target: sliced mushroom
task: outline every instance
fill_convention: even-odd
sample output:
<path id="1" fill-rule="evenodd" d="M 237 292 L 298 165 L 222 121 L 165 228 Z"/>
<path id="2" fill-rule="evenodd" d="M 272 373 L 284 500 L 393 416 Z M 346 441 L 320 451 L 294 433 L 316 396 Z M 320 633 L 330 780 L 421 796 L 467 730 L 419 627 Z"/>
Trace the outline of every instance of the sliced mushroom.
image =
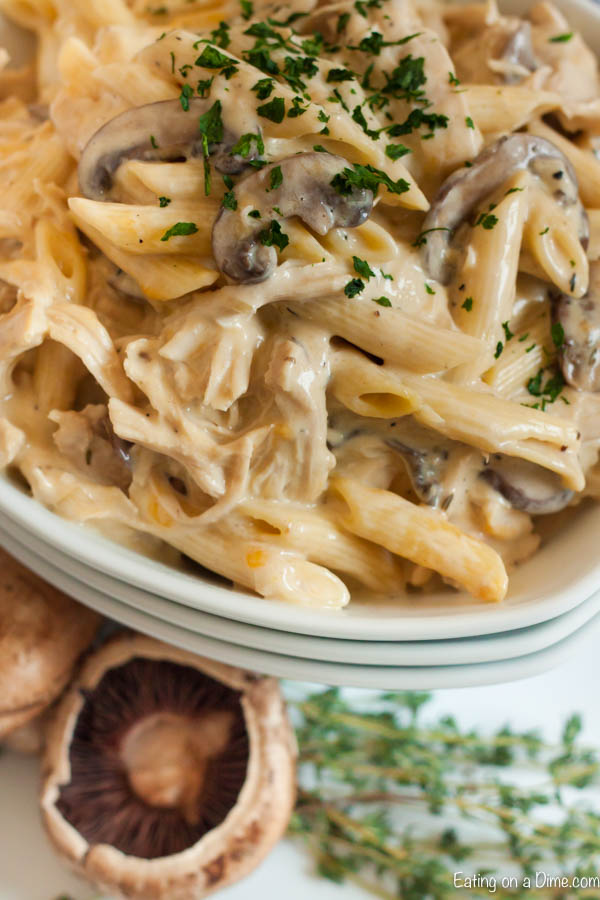
<path id="1" fill-rule="evenodd" d="M 411 480 L 412 487 L 419 498 L 430 506 L 437 507 L 442 504 L 444 490 L 442 480 L 450 454 L 449 445 L 438 435 L 408 418 L 397 421 L 393 437 L 386 438 L 386 444 L 401 454 Z"/>
<path id="2" fill-rule="evenodd" d="M 373 202 L 373 191 L 363 188 L 352 187 L 349 193 L 341 194 L 332 185 L 333 179 L 349 165 L 342 157 L 320 152 L 306 152 L 278 161 L 244 178 L 235 188 L 236 210 L 222 207 L 213 227 L 212 239 L 213 253 L 219 270 L 237 282 L 256 283 L 268 279 L 277 265 L 277 252 L 274 246 L 264 243 L 270 241 L 269 229 L 287 217 L 297 216 L 319 235 L 325 235 L 334 227 L 355 227 L 361 225 L 370 215 Z M 272 175 L 277 168 L 281 171 L 277 186 L 272 187 Z"/>
<path id="3" fill-rule="evenodd" d="M 504 81 L 509 84 L 518 83 L 521 79 L 517 69 L 533 72 L 539 67 L 534 54 L 531 26 L 531 22 L 522 22 L 506 43 L 501 57 L 502 61 L 515 68 L 514 72 L 506 71 Z"/>
<path id="4" fill-rule="evenodd" d="M 277 681 L 220 664 L 141 636 L 125 635 L 108 642 L 88 660 L 81 674 L 61 702 L 48 734 L 41 799 L 43 819 L 53 841 L 72 867 L 105 890 L 136 900 L 196 900 L 237 880 L 255 868 L 286 830 L 295 799 L 295 743 Z"/>
<path id="5" fill-rule="evenodd" d="M 584 248 L 589 240 L 589 225 L 587 215 L 579 198 L 577 177 L 572 165 L 557 147 L 548 140 L 523 133 L 516 133 L 502 138 L 483 151 L 474 161 L 471 167 L 457 170 L 444 182 L 432 204 L 423 226 L 423 254 L 424 264 L 430 276 L 444 284 L 449 283 L 453 275 L 452 241 L 460 225 L 468 219 L 482 201 L 496 190 L 516 171 L 527 169 L 538 176 L 547 184 L 558 203 L 565 207 L 578 205 L 580 213 L 579 237 Z"/>
<path id="6" fill-rule="evenodd" d="M 98 615 L 49 585 L 0 549 L 2 576 L 0 584 L 0 739 L 36 717 L 58 697 L 70 679 L 78 659 L 91 643 L 100 622 Z"/>
<path id="7" fill-rule="evenodd" d="M 510 457 L 500 454 L 493 454 L 488 465 L 479 475 L 484 479 L 508 501 L 513 508 L 535 515 L 544 515 L 557 512 L 565 508 L 573 498 L 573 491 L 566 489 L 558 475 L 526 460 Z"/>
<path id="8" fill-rule="evenodd" d="M 172 161 L 203 156 L 203 139 L 198 122 L 199 116 L 208 111 L 209 101 L 196 98 L 189 100 L 189 110 L 184 110 L 179 100 L 161 101 L 130 109 L 109 121 L 95 133 L 84 148 L 79 164 L 79 181 L 82 194 L 91 200 L 112 200 L 113 176 L 123 161 L 130 159 Z M 252 142 L 254 150 L 246 157 L 230 154 L 239 137 L 224 118 L 223 140 L 219 143 L 209 145 L 208 150 L 216 169 L 225 174 L 235 174 L 243 171 L 256 156 L 256 142 Z"/>
<path id="9" fill-rule="evenodd" d="M 563 332 L 563 340 L 559 350 L 559 360 L 565 381 L 577 390 L 595 392 L 600 391 L 600 263 L 595 262 L 590 267 L 590 289 L 584 298 L 576 299 L 561 293 L 553 304 L 553 314 L 555 321 L 561 325 Z"/>

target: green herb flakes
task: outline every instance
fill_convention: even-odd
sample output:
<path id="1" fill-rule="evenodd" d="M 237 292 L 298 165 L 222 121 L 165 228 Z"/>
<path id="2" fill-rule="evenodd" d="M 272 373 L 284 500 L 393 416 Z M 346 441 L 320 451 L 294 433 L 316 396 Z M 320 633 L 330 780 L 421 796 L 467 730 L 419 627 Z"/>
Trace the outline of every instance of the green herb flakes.
<path id="1" fill-rule="evenodd" d="M 382 296 L 377 298 L 372 298 L 372 301 L 380 306 L 385 307 L 391 308 L 392 304 L 390 300 L 386 296 Z"/>
<path id="2" fill-rule="evenodd" d="M 164 242 L 168 241 L 171 237 L 180 236 L 187 236 L 192 235 L 198 232 L 198 229 L 195 223 L 185 222 L 177 222 L 172 227 L 167 230 L 160 240 Z"/>
<path id="3" fill-rule="evenodd" d="M 364 289 L 365 285 L 363 281 L 359 278 L 354 278 L 348 282 L 344 288 L 344 293 L 348 298 L 352 298 L 356 296 L 361 293 Z"/>
<path id="4" fill-rule="evenodd" d="M 282 230 L 278 221 L 272 221 L 268 227 L 259 233 L 258 237 L 261 243 L 265 246 L 275 246 L 279 251 L 283 251 L 289 243 L 289 238 Z"/>
<path id="5" fill-rule="evenodd" d="M 184 84 L 182 87 L 180 96 L 179 98 L 181 106 L 184 111 L 189 111 L 190 107 L 190 99 L 194 93 L 194 89 L 188 84 Z"/>
<path id="6" fill-rule="evenodd" d="M 564 43 L 568 42 L 573 38 L 574 34 L 573 32 L 567 32 L 554 36 L 549 39 L 549 42 L 554 43 Z"/>
<path id="7" fill-rule="evenodd" d="M 564 344 L 565 338 L 564 328 L 560 322 L 554 322 L 551 327 L 551 334 L 553 342 L 555 347 L 560 348 Z"/>
<path id="8" fill-rule="evenodd" d="M 268 190 L 272 191 L 279 187 L 283 183 L 283 178 L 281 166 L 276 166 L 271 170 L 270 175 L 270 187 Z"/>
<path id="9" fill-rule="evenodd" d="M 269 102 L 258 107 L 257 110 L 258 115 L 271 121 L 279 125 L 283 120 L 285 116 L 285 102 L 283 98 L 279 97 L 275 97 Z"/>
<path id="10" fill-rule="evenodd" d="M 375 276 L 375 272 L 371 268 L 366 260 L 363 260 L 356 256 L 353 256 L 353 261 L 354 269 L 358 275 L 367 280 Z"/>
<path id="11" fill-rule="evenodd" d="M 463 303 L 461 307 L 463 309 L 468 312 L 472 311 L 473 305 L 473 298 L 471 297 L 467 297 Z"/>
<path id="12" fill-rule="evenodd" d="M 160 196 L 158 199 L 160 208 L 166 208 L 172 201 L 170 200 L 172 199 L 165 196 Z"/>

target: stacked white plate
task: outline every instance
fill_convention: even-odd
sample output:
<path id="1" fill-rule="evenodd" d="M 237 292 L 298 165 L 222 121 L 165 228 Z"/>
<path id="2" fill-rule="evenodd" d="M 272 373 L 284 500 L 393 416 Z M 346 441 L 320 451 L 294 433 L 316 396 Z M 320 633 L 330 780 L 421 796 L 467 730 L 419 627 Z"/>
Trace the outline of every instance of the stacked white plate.
<path id="1" fill-rule="evenodd" d="M 427 689 L 497 683 L 530 676 L 551 668 L 578 651 L 581 642 L 600 633 L 600 567 L 597 537 L 600 533 L 600 508 L 592 505 L 578 509 L 546 543 L 541 551 L 512 575 L 509 596 L 501 605 L 480 604 L 466 595 L 447 592 L 405 595 L 379 603 L 352 602 L 345 611 L 330 612 L 277 603 L 222 585 L 216 578 L 174 569 L 115 544 L 86 527 L 67 522 L 42 507 L 7 480 L 0 480 L 0 544 L 53 584 L 112 619 L 166 641 L 222 661 L 290 679 L 382 689 Z"/>

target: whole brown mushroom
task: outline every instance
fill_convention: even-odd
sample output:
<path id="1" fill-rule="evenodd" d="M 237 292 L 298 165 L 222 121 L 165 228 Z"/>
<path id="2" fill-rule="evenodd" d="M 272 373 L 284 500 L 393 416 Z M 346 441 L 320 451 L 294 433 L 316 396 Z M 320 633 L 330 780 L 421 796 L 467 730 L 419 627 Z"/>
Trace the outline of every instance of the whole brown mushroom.
<path id="1" fill-rule="evenodd" d="M 48 733 L 41 798 L 42 815 L 53 843 L 74 869 L 106 891 L 136 900 L 196 900 L 245 876 L 258 865 L 286 830 L 295 799 L 295 741 L 277 681 L 221 664 L 138 635 L 123 635 L 107 643 L 89 659 L 61 703 Z"/>
<path id="2" fill-rule="evenodd" d="M 82 653 L 92 642 L 100 621 L 99 616 L 48 584 L 0 548 L 0 739 L 31 721 L 59 696 L 71 678 L 74 667 Z"/>

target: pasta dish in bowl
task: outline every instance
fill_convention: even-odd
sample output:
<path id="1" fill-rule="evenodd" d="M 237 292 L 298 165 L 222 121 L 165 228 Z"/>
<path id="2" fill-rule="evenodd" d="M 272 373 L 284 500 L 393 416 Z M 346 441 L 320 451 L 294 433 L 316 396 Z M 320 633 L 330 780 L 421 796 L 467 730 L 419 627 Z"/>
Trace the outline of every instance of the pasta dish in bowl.
<path id="1" fill-rule="evenodd" d="M 351 594 L 397 598 L 408 589 L 431 593 L 442 581 L 488 603 L 504 599 L 511 571 L 538 551 L 541 522 L 599 493 L 600 336 L 600 82 L 596 58 L 554 5 L 538 2 L 525 17 L 502 15 L 494 5 L 374 0 L 286 5 L 246 0 L 220 4 L 168 0 L 159 8 L 122 0 L 1 0 L 4 15 L 37 34 L 35 64 L 4 68 L 0 78 L 0 165 L 4 172 L 0 257 L 3 400 L 0 423 L 0 461 L 25 480 L 35 499 L 66 518 L 94 525 L 125 542 L 138 533 L 265 597 L 330 609 L 346 607 Z"/>

